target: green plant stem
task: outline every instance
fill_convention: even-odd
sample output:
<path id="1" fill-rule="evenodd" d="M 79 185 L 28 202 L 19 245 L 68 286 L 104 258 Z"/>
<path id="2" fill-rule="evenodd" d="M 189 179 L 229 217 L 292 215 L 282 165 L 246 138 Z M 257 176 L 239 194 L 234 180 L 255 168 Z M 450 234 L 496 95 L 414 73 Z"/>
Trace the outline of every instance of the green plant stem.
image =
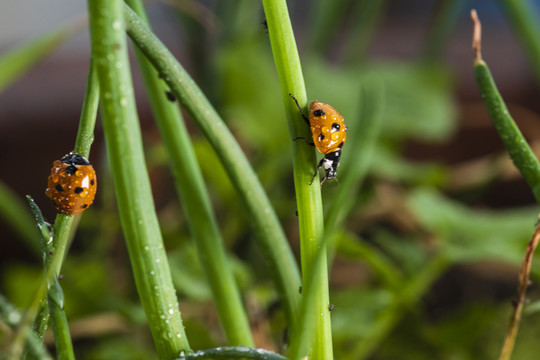
<path id="1" fill-rule="evenodd" d="M 239 291 L 226 255 L 218 225 L 213 213 L 209 196 L 205 189 L 203 177 L 197 161 L 193 147 L 176 102 L 169 101 L 165 95 L 167 88 L 158 77 L 156 71 L 140 50 L 136 49 L 135 53 L 141 70 L 154 115 L 171 161 L 171 167 L 174 174 L 176 186 L 191 231 L 195 239 L 201 263 L 204 268 L 213 293 L 213 297 L 225 334 L 230 345 L 254 346 L 246 314 L 243 308 Z M 141 0 L 128 0 L 127 3 L 141 18 L 147 25 L 148 23 Z"/>
<path id="2" fill-rule="evenodd" d="M 156 214 L 143 152 L 141 132 L 138 122 L 130 73 L 125 34 L 124 18 L 122 11 L 124 5 L 121 0 L 89 0 L 90 26 L 93 57 L 98 75 L 101 94 L 101 110 L 109 164 L 111 169 L 120 217 L 138 292 L 147 317 L 158 356 L 163 359 L 169 359 L 178 355 L 181 351 L 190 349 L 181 319 L 178 303 Z"/>
<path id="3" fill-rule="evenodd" d="M 301 141 L 295 141 L 293 145 L 293 159 L 294 179 L 298 210 L 299 228 L 301 247 L 301 258 L 304 289 L 308 295 L 315 297 L 314 313 L 319 314 L 315 323 L 315 335 L 312 348 L 308 350 L 310 359 L 333 359 L 333 354 L 329 305 L 328 275 L 325 244 L 323 240 L 323 220 L 322 203 L 320 189 L 316 182 L 310 186 L 310 182 L 316 163 L 315 150 Z M 304 109 L 307 104 L 307 99 L 299 57 L 288 13 L 287 5 L 284 0 L 263 0 L 263 5 L 267 22 L 271 46 L 282 89 L 282 94 L 286 109 L 291 138 L 302 137 L 311 138 L 310 129 L 305 123 L 289 94 L 293 94 Z M 296 333 L 294 327 L 292 336 L 302 336 L 302 328 Z M 318 275 L 313 282 L 307 280 L 313 273 Z M 316 289 L 305 288 L 311 285 Z"/>
<path id="4" fill-rule="evenodd" d="M 64 300 L 63 293 L 57 278 L 54 277 L 49 287 L 48 294 L 48 304 L 51 317 L 51 322 L 55 340 L 56 351 L 57 359 L 66 360 L 71 360 L 75 358 L 67 320 L 64 310 Z"/>
<path id="5" fill-rule="evenodd" d="M 490 117 L 504 145 L 515 165 L 524 177 L 532 191 L 538 204 L 540 204 L 540 163 L 509 113 L 505 103 L 497 88 L 491 73 L 486 63 L 481 59 L 480 44 L 480 38 L 475 39 L 475 52 L 476 56 L 474 64 L 474 70 L 477 83 L 483 100 L 485 104 Z"/>
<path id="6" fill-rule="evenodd" d="M 189 360 L 204 359 L 215 360 L 222 359 L 226 360 L 241 359 L 264 360 L 284 360 L 288 359 L 283 356 L 264 349 L 258 349 L 241 346 L 234 347 L 230 346 L 222 347 L 197 351 L 193 353 L 182 356 L 175 360 Z"/>
<path id="7" fill-rule="evenodd" d="M 538 82 L 540 83 L 540 44 L 538 40 L 538 37 L 540 33 L 540 28 L 537 17 L 534 15 L 538 12 L 530 6 L 530 1 L 520 0 L 501 0 L 497 2 L 502 6 L 507 17 L 519 38 L 530 61 Z"/>
<path id="8" fill-rule="evenodd" d="M 81 116 L 78 131 L 74 148 L 74 152 L 82 155 L 88 158 L 92 144 L 94 140 L 94 130 L 97 117 L 99 102 L 99 82 L 93 60 L 91 59 L 87 81 L 85 96 L 82 107 Z"/>
<path id="9" fill-rule="evenodd" d="M 289 318 L 293 323 L 298 310 L 299 299 L 298 288 L 300 284 L 300 277 L 295 260 L 276 215 L 257 177 L 238 144 L 208 100 L 170 52 L 163 45 L 144 25 L 128 6 L 124 10 L 124 15 L 127 21 L 127 33 L 152 63 L 179 101 L 185 108 L 210 142 L 224 166 L 239 195 L 239 199 L 242 203 L 256 232 L 260 247 L 270 265 L 270 270 Z"/>

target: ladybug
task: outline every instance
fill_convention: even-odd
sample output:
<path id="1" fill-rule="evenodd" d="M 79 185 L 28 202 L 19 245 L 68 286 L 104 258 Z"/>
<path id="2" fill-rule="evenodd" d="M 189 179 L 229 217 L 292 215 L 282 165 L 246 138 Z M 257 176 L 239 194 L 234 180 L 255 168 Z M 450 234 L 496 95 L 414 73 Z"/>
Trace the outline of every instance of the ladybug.
<path id="1" fill-rule="evenodd" d="M 325 175 L 320 183 L 321 187 L 325 180 L 332 180 L 336 177 L 343 145 L 346 141 L 346 137 L 348 128 L 345 124 L 344 119 L 332 106 L 318 101 L 311 101 L 309 108 L 309 118 L 305 116 L 304 112 L 293 95 L 289 94 L 296 104 L 302 116 L 311 129 L 313 139 L 313 143 L 307 143 L 314 146 L 318 151 L 325 155 L 318 164 L 317 168 L 310 184 L 312 184 L 322 166 L 325 170 Z M 293 140 L 301 139 L 307 142 L 304 138 L 298 137 Z"/>
<path id="2" fill-rule="evenodd" d="M 64 156 L 59 160 L 54 161 L 48 181 L 48 186 L 45 193 L 54 203 L 58 212 L 63 214 L 72 215 L 79 214 L 88 208 L 93 202 L 95 197 L 97 186 L 96 174 L 94 169 L 87 159 L 79 154 L 71 153 Z"/>

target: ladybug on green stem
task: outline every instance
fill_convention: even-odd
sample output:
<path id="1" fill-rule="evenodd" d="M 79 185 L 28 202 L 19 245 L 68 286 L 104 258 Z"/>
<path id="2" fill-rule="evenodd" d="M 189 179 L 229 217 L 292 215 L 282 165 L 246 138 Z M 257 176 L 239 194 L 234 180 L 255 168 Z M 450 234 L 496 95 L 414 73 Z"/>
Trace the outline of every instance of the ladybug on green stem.
<path id="1" fill-rule="evenodd" d="M 309 118 L 306 117 L 296 98 L 291 94 L 289 94 L 296 104 L 302 116 L 311 129 L 313 139 L 313 143 L 309 143 L 304 138 L 298 137 L 293 140 L 302 139 L 311 145 L 315 146 L 318 151 L 324 155 L 318 165 L 310 184 L 312 184 L 322 166 L 325 170 L 325 175 L 320 183 L 321 187 L 325 180 L 331 181 L 336 177 L 343 146 L 346 141 L 347 127 L 342 116 L 330 105 L 317 101 L 311 101 L 309 108 Z"/>
<path id="2" fill-rule="evenodd" d="M 48 181 L 48 186 L 45 193 L 54 203 L 58 212 L 63 214 L 72 215 L 78 214 L 84 211 L 93 203 L 97 188 L 97 182 L 95 170 L 86 158 L 79 154 L 71 153 L 64 156 L 59 160 L 54 161 Z"/>

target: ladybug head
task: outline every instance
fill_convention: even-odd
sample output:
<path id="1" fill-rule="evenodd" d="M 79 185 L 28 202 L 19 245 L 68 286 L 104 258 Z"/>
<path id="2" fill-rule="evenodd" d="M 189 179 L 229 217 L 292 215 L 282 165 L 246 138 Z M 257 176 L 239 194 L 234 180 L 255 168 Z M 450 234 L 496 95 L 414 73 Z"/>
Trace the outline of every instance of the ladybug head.
<path id="1" fill-rule="evenodd" d="M 337 168 L 339 164 L 341 154 L 341 150 L 337 150 L 326 154 L 322 161 L 323 161 L 323 165 L 325 170 L 325 175 L 321 181 L 321 185 L 326 180 L 333 180 L 337 175 Z"/>
<path id="2" fill-rule="evenodd" d="M 89 161 L 86 158 L 79 154 L 73 153 L 71 153 L 64 156 L 59 160 L 69 165 L 90 165 Z"/>

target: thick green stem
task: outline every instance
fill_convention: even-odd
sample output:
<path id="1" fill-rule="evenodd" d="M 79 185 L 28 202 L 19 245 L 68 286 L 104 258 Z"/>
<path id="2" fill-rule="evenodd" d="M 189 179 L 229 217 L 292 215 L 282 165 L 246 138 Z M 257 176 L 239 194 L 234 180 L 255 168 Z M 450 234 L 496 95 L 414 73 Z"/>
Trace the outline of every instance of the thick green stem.
<path id="1" fill-rule="evenodd" d="M 169 359 L 179 355 L 182 350 L 189 350 L 189 344 L 184 331 L 175 290 L 173 284 L 155 209 L 143 152 L 142 139 L 135 104 L 128 59 L 123 10 L 124 3 L 120 0 L 88 0 L 93 57 L 100 82 L 102 116 L 109 164 L 111 169 L 120 217 L 137 288 L 153 337 L 158 356 L 163 359 Z"/>
<path id="2" fill-rule="evenodd" d="M 127 22 L 127 33 L 153 64 L 179 101 L 186 109 L 205 135 L 220 158 L 239 195 L 239 199 L 245 208 L 257 234 L 257 239 L 266 259 L 269 263 L 271 272 L 288 315 L 292 323 L 296 317 L 299 301 L 298 288 L 300 284 L 300 278 L 295 260 L 273 208 L 254 172 L 238 144 L 208 100 L 190 77 L 173 56 L 130 9 L 126 7 L 123 12 Z"/>
<path id="3" fill-rule="evenodd" d="M 481 59 L 475 62 L 474 69 L 477 83 L 488 112 L 493 123 L 498 133 L 515 165 L 521 173 L 529 185 L 538 203 L 540 204 L 540 164 L 536 156 L 533 152 L 511 116 L 497 88 L 490 71 L 485 62 Z"/>
<path id="4" fill-rule="evenodd" d="M 333 359 L 333 354 L 329 306 L 328 273 L 327 269 L 326 246 L 323 241 L 323 218 L 321 194 L 317 181 L 310 185 L 310 180 L 315 169 L 316 159 L 315 150 L 301 141 L 295 141 L 293 145 L 293 159 L 294 179 L 298 210 L 299 228 L 301 247 L 301 257 L 304 291 L 315 299 L 314 313 L 318 314 L 315 323 L 315 335 L 312 348 L 308 350 L 310 359 Z M 263 0 L 263 4 L 268 26 L 270 41 L 274 58 L 282 89 L 282 95 L 286 109 L 291 138 L 301 137 L 310 138 L 310 129 L 305 123 L 294 102 L 288 94 L 294 95 L 301 107 L 306 108 L 307 100 L 299 56 L 285 0 Z M 302 329 L 293 329 L 293 336 L 303 336 Z M 308 281 L 314 274 L 318 275 L 312 281 Z M 314 287 L 313 291 L 310 286 Z"/>
<path id="5" fill-rule="evenodd" d="M 228 261 L 219 229 L 213 213 L 209 196 L 205 188 L 202 174 L 185 125 L 176 102 L 172 102 L 165 96 L 168 89 L 158 77 L 156 71 L 140 50 L 136 49 L 135 53 L 141 70 L 154 115 L 171 161 L 171 167 L 174 174 L 176 185 L 188 224 L 196 242 L 200 260 L 206 272 L 210 286 L 213 292 L 213 297 L 225 334 L 230 345 L 254 346 L 247 317 L 242 305 L 241 297 Z M 142 2 L 138 0 L 128 0 L 127 2 L 141 18 L 148 25 Z"/>

